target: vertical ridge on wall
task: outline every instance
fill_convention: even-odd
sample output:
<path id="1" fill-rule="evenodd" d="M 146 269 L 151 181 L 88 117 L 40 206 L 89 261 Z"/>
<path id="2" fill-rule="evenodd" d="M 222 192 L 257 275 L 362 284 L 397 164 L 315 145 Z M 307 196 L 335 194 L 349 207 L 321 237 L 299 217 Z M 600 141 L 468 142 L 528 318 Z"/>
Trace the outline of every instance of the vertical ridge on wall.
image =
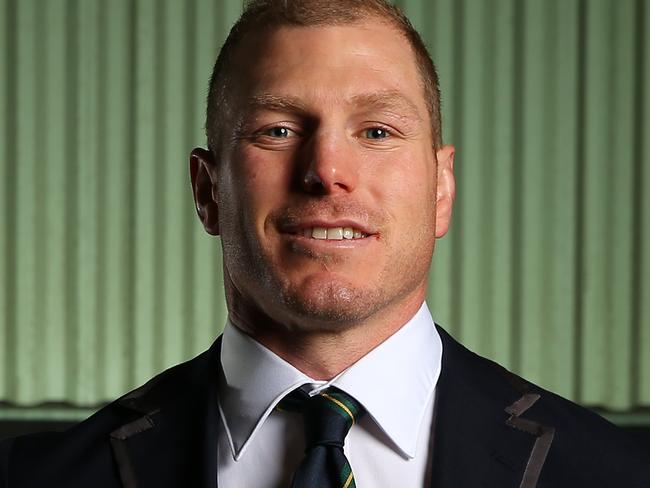
<path id="1" fill-rule="evenodd" d="M 618 380 L 630 376 L 631 330 L 631 286 L 632 219 L 633 201 L 631 197 L 633 162 L 631 158 L 633 109 L 632 62 L 634 31 L 634 3 L 630 0 L 614 4 L 601 0 L 587 3 L 587 61 L 586 111 L 585 193 L 583 202 L 585 231 L 583 247 L 583 340 L 583 402 L 610 405 L 615 408 L 624 408 L 628 405 L 631 392 L 629 382 Z"/>
<path id="2" fill-rule="evenodd" d="M 65 172 L 65 185 L 62 189 L 64 204 L 64 217 L 63 226 L 65 233 L 63 244 L 65 251 L 63 258 L 65 270 L 65 286 L 61 291 L 55 288 L 48 291 L 57 299 L 65 302 L 65 347 L 63 354 L 65 361 L 65 392 L 63 397 L 72 402 L 76 401 L 75 387 L 78 369 L 76 361 L 75 343 L 79 327 L 77 319 L 78 295 L 77 271 L 78 267 L 78 242 L 76 237 L 78 197 L 76 190 L 79 177 L 75 166 L 80 153 L 78 133 L 79 124 L 77 115 L 79 103 L 77 94 L 79 89 L 77 74 L 80 59 L 79 38 L 80 34 L 77 25 L 79 21 L 78 0 L 68 0 L 66 8 L 65 41 L 65 57 L 63 61 L 65 68 L 65 113 L 61 123 L 65 124 L 65 152 L 64 156 Z M 34 401 L 40 397 L 25 399 L 21 399 L 22 404 Z"/>
<path id="3" fill-rule="evenodd" d="M 494 92 L 486 95 L 493 98 L 494 112 L 494 119 L 483 121 L 491 130 L 493 152 L 489 190 L 493 199 L 490 209 L 493 220 L 491 227 L 492 246 L 491 251 L 493 258 L 489 275 L 488 293 L 492 296 L 491 309 L 492 333 L 486 340 L 486 349 L 491 357 L 498 357 L 504 366 L 512 368 L 514 361 L 512 350 L 515 343 L 513 305 L 513 268 L 512 257 L 513 230 L 511 224 L 514 195 L 509 189 L 512 184 L 513 167 L 515 162 L 513 147 L 513 105 L 512 96 L 514 85 L 514 78 L 503 74 L 513 72 L 515 60 L 512 47 L 515 42 L 515 35 L 512 27 L 514 16 L 514 7 L 509 0 L 496 0 L 494 7 L 494 31 L 496 36 L 491 74 L 495 78 L 493 84 Z"/>
<path id="4" fill-rule="evenodd" d="M 134 46 L 132 46 L 133 65 L 135 69 L 135 118 L 132 130 L 135 134 L 134 159 L 134 177 L 136 189 L 149 187 L 161 188 L 157 179 L 156 162 L 156 129 L 155 124 L 159 117 L 156 111 L 155 94 L 158 86 L 156 82 L 156 55 L 155 43 L 156 37 L 155 0 L 142 0 L 135 2 L 134 15 L 135 31 Z M 155 223 L 156 209 L 155 200 L 161 192 L 141 191 L 136 190 L 135 195 L 134 215 L 135 281 L 134 324 L 132 353 L 134 360 L 133 382 L 137 383 L 139 379 L 152 376 L 155 371 L 154 356 L 159 347 L 154 341 L 156 324 L 155 299 L 157 290 L 155 284 Z"/>
<path id="5" fill-rule="evenodd" d="M 490 196 L 490 188 L 485 184 L 493 157 L 493 138 L 490 132 L 491 126 L 486 126 L 483 121 L 494 116 L 493 93 L 494 81 L 490 75 L 494 50 L 481 49 L 482 46 L 493 45 L 492 34 L 488 19 L 488 2 L 464 2 L 463 34 L 461 56 L 464 61 L 463 76 L 458 80 L 455 89 L 460 91 L 462 102 L 460 113 L 463 122 L 462 155 L 456 168 L 457 177 L 462 183 L 458 190 L 474 197 L 460 199 L 456 212 L 456 229 L 460 231 L 460 236 L 455 243 L 462 258 L 462 263 L 455 262 L 459 265 L 459 287 L 454 289 L 464 300 L 477 305 L 471 308 L 462 306 L 456 313 L 460 318 L 461 332 L 458 337 L 471 347 L 479 344 L 491 327 L 489 312 L 486 306 L 492 295 L 484 292 L 489 280 L 487 267 L 490 262 L 481 258 L 481 254 L 474 251 L 476 244 L 489 251 L 491 244 L 492 218 L 482 218 L 478 207 L 489 204 L 494 200 Z M 476 324 L 481 326 L 468 328 L 464 324 Z M 483 80 L 479 85 L 476 80 Z"/>
<path id="6" fill-rule="evenodd" d="M 509 213 L 511 229 L 509 242 L 512 254 L 511 259 L 512 304 L 511 353 L 512 358 L 511 365 L 515 371 L 521 371 L 522 353 L 520 345 L 523 334 L 521 325 L 522 317 L 522 239 L 521 233 L 517 230 L 521 228 L 523 196 L 522 192 L 523 170 L 521 162 L 523 158 L 523 125 L 524 115 L 523 90 L 525 47 L 524 38 L 524 2 L 512 2 L 512 25 L 513 35 L 512 54 L 513 58 L 512 85 L 512 145 L 511 149 L 513 161 L 510 181 L 512 186 L 508 192 L 512 194 L 511 206 Z"/>
<path id="7" fill-rule="evenodd" d="M 10 131 L 12 115 L 10 108 L 12 104 L 12 85 L 13 75 L 0 76 L 0 133 L 0 204 L 3 208 L 0 212 L 0 349 L 3 353 L 0 357 L 0 392 L 10 393 L 9 386 L 11 382 L 9 368 L 12 363 L 12 357 L 9 351 L 11 342 L 9 322 L 13 320 L 10 305 L 10 292 L 11 284 L 10 263 L 14 253 L 8 238 L 12 211 L 11 207 L 12 201 L 10 187 L 14 185 L 10 177 L 10 165 L 2 162 L 11 160 L 13 144 L 9 144 L 11 137 Z M 0 51 L 0 66 L 14 66 L 12 53 L 14 44 L 11 26 L 13 25 L 11 11 L 11 0 L 0 0 L 0 44 L 4 46 Z"/>
<path id="8" fill-rule="evenodd" d="M 157 368 L 164 368 L 168 362 L 177 363 L 183 360 L 184 340 L 184 294 L 181 285 L 183 281 L 183 262 L 179 257 L 185 254 L 186 239 L 182 232 L 184 230 L 183 221 L 189 219 L 192 206 L 188 189 L 186 163 L 187 149 L 177 142 L 183 136 L 184 110 L 182 94 L 186 91 L 184 72 L 186 60 L 184 56 L 184 45 L 186 41 L 184 3 L 171 0 L 157 3 L 164 34 L 159 62 L 163 65 L 160 69 L 160 74 L 165 81 L 162 87 L 160 115 L 161 119 L 156 144 L 161 146 L 162 152 L 158 161 L 170 161 L 158 170 L 164 173 L 166 191 L 159 194 L 157 213 L 160 217 L 158 221 L 162 236 L 162 262 L 165 263 L 163 276 L 160 276 L 161 283 L 160 308 L 162 314 L 160 331 L 161 337 L 161 357 Z"/>
<path id="9" fill-rule="evenodd" d="M 134 162 L 131 154 L 132 146 L 130 128 L 133 122 L 131 104 L 132 75 L 130 70 L 125 74 L 119 67 L 131 66 L 130 48 L 133 41 L 132 6 L 130 0 L 118 0 L 110 3 L 111 15 L 106 4 L 101 5 L 100 17 L 107 20 L 100 25 L 101 72 L 104 88 L 101 92 L 98 117 L 102 120 L 97 136 L 99 144 L 101 177 L 100 184 L 101 199 L 100 228 L 100 240 L 105 242 L 100 259 L 102 271 L 98 277 L 103 281 L 98 285 L 100 302 L 104 302 L 99 311 L 98 330 L 98 354 L 95 361 L 97 372 L 99 391 L 121 391 L 130 385 L 125 380 L 130 372 L 129 325 L 133 322 L 132 311 L 132 253 L 133 231 L 129 216 L 133 210 L 132 166 Z M 105 368 L 105 364 L 112 364 L 112 368 Z M 123 269 L 120 274 L 113 271 Z"/>
<path id="10" fill-rule="evenodd" d="M 579 55 L 577 60 L 576 91 L 575 107 L 577 116 L 575 130 L 575 179 L 573 206 L 575 210 L 575 241 L 574 245 L 576 257 L 571 271 L 576 277 L 576 287 L 573 292 L 575 302 L 573 320 L 573 358 L 572 372 L 576 385 L 574 398 L 581 398 L 583 390 L 581 380 L 583 374 L 581 357 L 583 356 L 583 343 L 581 339 L 583 331 L 583 284 L 580 278 L 583 274 L 583 262 L 581 258 L 581 244 L 584 239 L 584 212 L 583 208 L 584 182 L 582 176 L 586 162 L 585 157 L 586 150 L 585 133 L 582 129 L 585 125 L 586 109 L 586 93 L 582 88 L 586 82 L 587 23 L 586 16 L 586 0 L 577 0 L 577 20 L 576 31 Z"/>
<path id="11" fill-rule="evenodd" d="M 638 0 L 637 22 L 638 50 L 637 55 L 639 72 L 637 76 L 637 95 L 639 99 L 639 110 L 636 124 L 637 130 L 636 134 L 639 150 L 637 162 L 638 172 L 637 200 L 640 204 L 637 211 L 639 261 L 637 269 L 638 277 L 636 283 L 638 290 L 638 314 L 637 318 L 640 338 L 638 347 L 639 361 L 639 373 L 637 378 L 640 390 L 638 400 L 639 404 L 646 405 L 650 404 L 650 338 L 650 282 L 648 278 L 650 274 L 650 218 L 650 166 L 650 137 L 646 136 L 650 133 L 650 95 L 647 88 L 650 84 L 650 36 L 647 28 L 650 24 L 650 7 L 645 0 Z"/>
<path id="12" fill-rule="evenodd" d="M 149 214 L 143 217 L 152 220 L 151 234 L 153 251 L 149 257 L 152 261 L 153 286 L 151 290 L 147 290 L 154 319 L 151 342 L 147 344 L 142 344 L 143 347 L 153 347 L 153 370 L 158 371 L 164 366 L 165 341 L 167 337 L 165 323 L 166 311 L 165 292 L 169 262 L 165 260 L 167 252 L 167 242 L 165 232 L 167 228 L 167 200 L 166 192 L 155 189 L 167 189 L 169 166 L 176 167 L 171 157 L 169 163 L 160 165 L 159 161 L 166 161 L 166 151 L 169 134 L 165 131 L 167 111 L 168 111 L 166 94 L 168 81 L 166 77 L 168 60 L 166 53 L 169 43 L 164 27 L 167 2 L 155 1 L 152 5 L 154 34 L 151 40 L 153 55 L 153 119 L 149 121 L 153 130 L 145 151 L 150 151 L 153 158 L 148 172 L 144 175 L 140 185 L 151 188 L 152 207 Z"/>
<path id="13" fill-rule="evenodd" d="M 633 264 L 631 289 L 632 293 L 632 345 L 631 360 L 632 384 L 638 383 L 641 376 L 643 341 L 642 330 L 640 322 L 642 306 L 640 299 L 643 293 L 641 270 L 643 266 L 641 238 L 644 226 L 642 214 L 643 204 L 642 190 L 643 176 L 643 167 L 641 163 L 643 156 L 643 135 L 644 89 L 643 85 L 644 67 L 643 53 L 644 49 L 644 7 L 642 2 L 636 1 L 634 17 L 635 26 L 633 43 L 635 47 L 634 54 L 633 92 L 632 97 L 637 107 L 633 112 L 632 158 L 634 162 L 632 170 L 633 186 L 632 190 L 633 208 L 632 223 L 633 233 L 631 259 Z M 638 402 L 643 392 L 634 390 L 634 401 Z"/>
<path id="14" fill-rule="evenodd" d="M 66 335 L 66 316 L 65 301 L 51 290 L 64 290 L 67 285 L 65 262 L 65 250 L 66 230 L 65 226 L 66 194 L 59 189 L 66 187 L 67 174 L 66 147 L 66 71 L 65 67 L 66 47 L 66 6 L 64 0 L 56 0 L 47 3 L 47 9 L 40 14 L 44 17 L 40 23 L 43 30 L 43 79 L 47 84 L 48 90 L 39 89 L 42 104 L 41 115 L 45 127 L 38 139 L 42 144 L 41 154 L 43 178 L 41 207 L 40 214 L 45 217 L 38 234 L 47 247 L 41 253 L 43 261 L 42 274 L 43 298 L 35 303 L 42 303 L 41 321 L 43 326 L 42 342 L 45 346 L 41 359 L 47 366 L 49 374 L 43 386 L 44 395 L 57 401 L 64 401 L 66 369 L 65 359 Z"/>
<path id="15" fill-rule="evenodd" d="M 196 36 L 194 30 L 196 20 L 197 6 L 195 0 L 191 0 L 185 3 L 184 27 L 185 39 L 182 56 L 187 60 L 187 65 L 183 71 L 184 79 L 184 90 L 181 98 L 184 111 L 182 133 L 184 150 L 179 164 L 182 173 L 187 203 L 187 217 L 182 220 L 182 235 L 186 236 L 186 244 L 183 249 L 183 263 L 191 263 L 193 259 L 193 253 L 195 237 L 194 231 L 197 223 L 195 218 L 194 205 L 191 194 L 189 173 L 187 169 L 188 151 L 194 145 L 198 144 L 195 135 L 201 132 L 195 121 L 199 121 L 200 113 L 197 109 L 199 105 L 194 103 L 194 96 L 193 92 L 196 88 L 195 76 L 197 59 L 194 55 L 197 51 Z M 183 295 L 183 315 L 181 327 L 193 327 L 195 334 L 185 334 L 183 345 L 182 357 L 190 357 L 199 345 L 195 342 L 197 327 L 197 316 L 195 312 L 193 292 L 193 286 L 184 286 L 182 291 Z M 183 274 L 183 283 L 193 284 L 195 267 L 184 264 L 182 268 Z"/>
<path id="16" fill-rule="evenodd" d="M 635 295 L 633 287 L 636 263 L 632 261 L 635 232 L 634 226 L 635 200 L 633 191 L 635 159 L 634 148 L 634 125 L 637 103 L 634 98 L 635 88 L 636 34 L 634 30 L 637 1 L 629 0 L 616 7 L 614 16 L 615 28 L 619 32 L 613 42 L 616 49 L 613 55 L 615 76 L 612 91 L 617 94 L 617 103 L 611 115 L 612 121 L 616 121 L 616 130 L 610 130 L 614 156 L 609 162 L 613 179 L 611 190 L 614 196 L 614 204 L 610 209 L 611 220 L 616 226 L 612 229 L 608 259 L 613 273 L 612 283 L 616 292 L 610 294 L 612 298 L 611 320 L 604 326 L 609 334 L 608 357 L 612 369 L 607 385 L 613 393 L 614 398 L 607 396 L 600 402 L 621 409 L 627 408 L 634 397 L 634 386 L 631 381 L 621 381 L 617 378 L 633 378 L 635 342 L 639 339 L 634 336 L 634 305 L 632 300 Z M 618 331 L 615 324 L 619 321 L 627 326 Z"/>
<path id="17" fill-rule="evenodd" d="M 203 232 L 191 198 L 187 162 L 192 147 L 205 145 L 204 122 L 208 80 L 219 46 L 241 11 L 240 0 L 116 0 L 109 3 L 96 0 L 0 0 L 0 256 L 0 401 L 23 407 L 51 401 L 89 407 L 114 398 L 169 366 L 206 349 L 219 332 L 226 318 L 219 239 Z M 434 0 L 400 0 L 434 56 L 441 78 L 444 141 L 456 145 L 457 203 L 450 234 L 437 243 L 428 298 L 434 317 L 464 343 L 543 386 L 588 405 L 624 411 L 650 406 L 650 96 L 650 8 L 645 0 Z"/>
<path id="18" fill-rule="evenodd" d="M 102 156 L 99 149 L 99 137 L 103 114 L 99 113 L 100 85 L 104 83 L 100 78 L 100 67 L 102 63 L 99 50 L 99 28 L 101 20 L 99 3 L 79 1 L 76 29 L 78 29 L 79 62 L 76 73 L 78 100 L 76 116 L 78 127 L 78 157 L 73 161 L 76 187 L 72 189 L 76 196 L 76 226 L 69 230 L 74 233 L 77 246 L 77 266 L 75 279 L 77 283 L 77 313 L 74 319 L 76 330 L 73 346 L 75 362 L 73 397 L 83 404 L 87 404 L 97 397 L 96 371 L 94 362 L 95 352 L 99 346 L 98 339 L 98 329 L 101 325 L 98 307 L 100 300 L 99 280 L 101 248 L 104 244 L 100 239 L 99 233 L 101 226 L 99 211 L 101 207 L 98 199 L 104 192 L 100 192 L 101 162 Z"/>
<path id="19" fill-rule="evenodd" d="M 40 356 L 42 344 L 38 338 L 40 326 L 37 322 L 35 301 L 36 275 L 39 271 L 36 267 L 36 258 L 39 248 L 36 208 L 37 196 L 36 175 L 40 167 L 33 138 L 37 132 L 36 121 L 37 117 L 35 64 L 37 49 L 41 48 L 39 38 L 31 34 L 36 31 L 36 5 L 32 2 L 16 2 L 16 55 L 15 76 L 20 82 L 15 85 L 16 106 L 20 108 L 15 112 L 15 142 L 15 160 L 21 164 L 16 164 L 15 177 L 16 187 L 19 191 L 19 204 L 14 207 L 15 217 L 14 234 L 20 242 L 20 247 L 16 246 L 14 284 L 15 288 L 14 309 L 14 336 L 15 343 L 9 346 L 20 352 L 14 356 L 17 380 L 13 386 L 17 398 L 34 396 L 42 384 L 42 378 L 34 368 L 34 359 Z M 29 377 L 32 381 L 20 381 Z"/>
<path id="20" fill-rule="evenodd" d="M 558 393 L 569 396 L 573 393 L 573 376 L 566 371 L 566 365 L 570 364 L 573 348 L 570 324 L 574 315 L 571 291 L 575 286 L 575 277 L 570 273 L 574 259 L 574 228 L 573 199 L 575 152 L 574 138 L 564 136 L 573 133 L 576 119 L 575 106 L 571 101 L 575 98 L 576 37 L 573 29 L 566 28 L 576 24 L 576 2 L 553 0 L 545 3 L 533 2 L 525 4 L 523 26 L 526 33 L 523 41 L 526 54 L 523 66 L 522 117 L 521 141 L 522 147 L 521 172 L 522 178 L 521 185 L 522 200 L 521 219 L 515 232 L 520 232 L 521 274 L 521 303 L 517 326 L 521 329 L 520 366 L 533 381 L 543 384 L 553 384 Z M 556 68 L 549 72 L 548 65 Z"/>
<path id="21" fill-rule="evenodd" d="M 44 285 L 44 278 L 48 273 L 48 268 L 43 247 L 47 240 L 42 238 L 46 224 L 45 212 L 37 207 L 37 194 L 47 195 L 51 193 L 46 185 L 47 177 L 46 158 L 40 157 L 38 145 L 31 143 L 34 148 L 33 185 L 35 191 L 32 235 L 35 239 L 33 264 L 35 272 L 31 299 L 40 304 L 45 303 L 46 293 Z M 47 113 L 46 99 L 44 91 L 35 84 L 33 93 L 34 117 L 32 139 L 39 138 L 46 133 L 46 128 L 43 113 Z M 39 36 L 34 39 L 33 67 L 32 76 L 37 80 L 48 79 L 45 69 L 45 58 L 44 54 L 46 49 L 44 38 Z M 46 329 L 46 319 L 43 306 L 33 307 L 34 311 L 34 330 L 36 337 L 44 337 Z M 43 9 L 36 9 L 33 13 L 35 26 L 43 25 L 45 13 Z M 38 375 L 34 385 L 35 390 L 45 390 L 46 384 L 42 375 Z M 37 354 L 41 356 L 47 356 L 47 348 L 44 341 L 40 341 Z M 36 365 L 32 363 L 32 370 L 36 374 Z"/>

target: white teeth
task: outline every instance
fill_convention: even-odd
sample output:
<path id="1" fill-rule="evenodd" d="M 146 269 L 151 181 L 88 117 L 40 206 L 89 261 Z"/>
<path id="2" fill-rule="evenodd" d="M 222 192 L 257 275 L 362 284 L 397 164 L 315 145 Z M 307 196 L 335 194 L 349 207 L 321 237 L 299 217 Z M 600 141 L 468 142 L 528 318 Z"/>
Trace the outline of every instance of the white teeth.
<path id="1" fill-rule="evenodd" d="M 311 234 L 311 237 L 315 239 L 327 239 L 327 229 L 319 227 L 314 227 Z"/>
<path id="2" fill-rule="evenodd" d="M 307 228 L 302 231 L 304 237 L 322 240 L 358 239 L 367 237 L 368 235 L 351 227 L 333 227 L 329 228 L 319 227 L 315 227 L 311 228 Z"/>
<path id="3" fill-rule="evenodd" d="M 339 227 L 335 228 L 331 228 L 327 229 L 327 239 L 332 240 L 342 240 L 343 238 L 343 228 Z"/>

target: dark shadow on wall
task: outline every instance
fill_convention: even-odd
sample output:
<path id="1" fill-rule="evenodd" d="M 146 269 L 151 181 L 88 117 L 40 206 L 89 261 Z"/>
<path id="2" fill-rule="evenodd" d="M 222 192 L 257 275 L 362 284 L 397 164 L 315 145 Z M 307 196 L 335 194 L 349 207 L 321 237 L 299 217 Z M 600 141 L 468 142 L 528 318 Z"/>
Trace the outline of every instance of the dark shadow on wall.
<path id="1" fill-rule="evenodd" d="M 64 421 L 12 421 L 7 420 L 3 421 L 0 421 L 0 439 L 38 432 L 57 431 L 63 431 L 76 424 L 78 422 Z"/>

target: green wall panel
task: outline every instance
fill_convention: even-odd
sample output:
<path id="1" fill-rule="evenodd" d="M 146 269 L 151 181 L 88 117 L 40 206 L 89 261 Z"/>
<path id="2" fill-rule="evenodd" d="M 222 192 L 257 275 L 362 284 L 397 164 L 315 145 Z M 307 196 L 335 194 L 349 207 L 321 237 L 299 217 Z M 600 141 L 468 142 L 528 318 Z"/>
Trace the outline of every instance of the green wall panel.
<path id="1" fill-rule="evenodd" d="M 0 0 L 0 403 L 0 416 L 17 416 L 22 408 L 62 417 L 61 406 L 91 408 L 117 396 L 160 371 L 205 349 L 220 331 L 225 319 L 219 241 L 204 234 L 195 217 L 185 163 L 192 147 L 204 144 L 203 118 L 208 76 L 219 46 L 241 10 L 240 0 Z M 624 413 L 650 408 L 650 35 L 650 6 L 646 0 L 404 0 L 400 2 L 426 40 L 442 75 L 444 138 L 457 146 L 458 199 L 451 233 L 437 244 L 428 299 L 436 319 L 466 344 L 544 386 L 587 405 Z"/>
<path id="2" fill-rule="evenodd" d="M 640 74 L 636 78 L 636 92 L 641 96 L 635 116 L 635 146 L 639 161 L 636 165 L 634 194 L 637 211 L 634 236 L 636 244 L 634 251 L 636 269 L 634 294 L 635 318 L 634 326 L 638 331 L 639 339 L 635 346 L 635 352 L 638 359 L 637 367 L 640 374 L 635 377 L 635 382 L 639 385 L 638 400 L 642 405 L 650 404 L 650 382 L 648 378 L 650 373 L 650 278 L 650 242 L 650 190 L 650 136 L 650 96 L 647 87 L 650 82 L 650 63 L 648 59 L 650 51 L 650 37 L 647 33 L 650 22 L 650 7 L 646 4 L 642 12 L 637 12 L 638 32 L 637 56 Z"/>

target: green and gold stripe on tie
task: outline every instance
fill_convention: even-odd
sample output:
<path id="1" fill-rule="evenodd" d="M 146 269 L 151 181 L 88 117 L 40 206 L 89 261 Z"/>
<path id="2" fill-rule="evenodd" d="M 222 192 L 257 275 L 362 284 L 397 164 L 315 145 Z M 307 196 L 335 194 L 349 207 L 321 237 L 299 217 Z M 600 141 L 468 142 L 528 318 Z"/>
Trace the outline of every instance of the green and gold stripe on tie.
<path id="1" fill-rule="evenodd" d="M 331 402 L 331 404 L 336 406 L 336 410 L 340 412 L 344 412 L 351 421 L 353 425 L 355 422 L 356 410 L 355 406 L 339 396 L 333 393 L 321 393 L 321 396 L 325 398 Z"/>
<path id="2" fill-rule="evenodd" d="M 344 441 L 352 426 L 364 416 L 365 410 L 355 399 L 339 389 L 334 387 L 310 397 L 305 391 L 299 388 L 287 395 L 280 403 L 282 408 L 290 409 L 291 404 L 303 413 L 305 440 L 305 457 L 295 472 L 291 484 L 291 488 L 357 488 L 351 467 L 344 453 Z"/>
<path id="3" fill-rule="evenodd" d="M 354 488 L 356 487 L 350 465 L 346 462 L 341 473 L 342 488 Z"/>
<path id="4" fill-rule="evenodd" d="M 355 404 L 349 401 L 345 395 L 341 395 L 335 392 L 330 392 L 328 393 L 321 393 L 320 396 L 328 400 L 328 404 L 340 415 L 349 419 L 352 425 L 355 423 L 358 412 Z M 340 480 L 343 488 L 356 488 L 356 486 L 350 464 L 346 461 L 341 472 Z"/>

